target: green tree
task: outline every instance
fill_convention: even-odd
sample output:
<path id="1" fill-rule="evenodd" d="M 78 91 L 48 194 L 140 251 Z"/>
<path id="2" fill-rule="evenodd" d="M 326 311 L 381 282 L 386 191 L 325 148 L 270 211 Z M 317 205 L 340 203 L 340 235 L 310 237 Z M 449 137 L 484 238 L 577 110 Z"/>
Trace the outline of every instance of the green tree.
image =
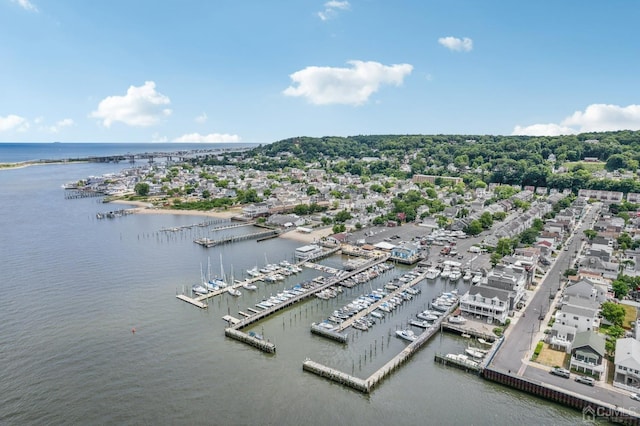
<path id="1" fill-rule="evenodd" d="M 332 229 L 333 233 L 340 233 L 345 231 L 346 230 L 346 226 L 342 223 L 340 224 L 335 224 Z"/>
<path id="2" fill-rule="evenodd" d="M 595 230 L 591 229 L 587 229 L 583 231 L 583 232 L 587 238 L 591 241 L 592 240 L 597 236 L 597 232 Z"/>
<path id="3" fill-rule="evenodd" d="M 352 216 L 348 211 L 344 210 L 342 210 L 336 214 L 334 218 L 335 222 L 342 223 L 352 218 Z"/>
<path id="4" fill-rule="evenodd" d="M 615 325 L 622 326 L 625 314 L 623 307 L 618 304 L 613 302 L 608 301 L 601 304 L 601 315 L 605 318 L 610 322 Z"/>
<path id="5" fill-rule="evenodd" d="M 472 220 L 469 224 L 464 230 L 464 232 L 468 234 L 473 236 L 478 235 L 482 232 L 483 229 L 481 224 L 479 220 Z"/>
<path id="6" fill-rule="evenodd" d="M 481 225 L 483 229 L 490 229 L 493 224 L 493 219 L 492 214 L 488 212 L 483 212 L 485 213 L 482 213 L 479 219 Z"/>
<path id="7" fill-rule="evenodd" d="M 625 329 L 619 325 L 613 325 L 607 329 L 606 334 L 613 339 L 618 339 L 624 336 L 625 332 Z"/>
<path id="8" fill-rule="evenodd" d="M 629 284 L 623 279 L 617 279 L 612 282 L 612 287 L 614 291 L 615 296 L 620 299 L 624 297 L 628 294 L 629 290 Z"/>
<path id="9" fill-rule="evenodd" d="M 149 184 L 142 182 L 135 184 L 134 190 L 135 192 L 138 196 L 147 196 L 149 193 L 150 189 Z"/>

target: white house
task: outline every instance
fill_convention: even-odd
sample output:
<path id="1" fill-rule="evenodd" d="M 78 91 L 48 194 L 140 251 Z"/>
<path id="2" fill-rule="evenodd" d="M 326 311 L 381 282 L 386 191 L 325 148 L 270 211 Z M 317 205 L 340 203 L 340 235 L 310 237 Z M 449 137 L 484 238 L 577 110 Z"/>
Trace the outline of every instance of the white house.
<path id="1" fill-rule="evenodd" d="M 636 392 L 640 390 L 640 341 L 632 338 L 623 338 L 616 341 L 616 347 L 614 365 L 615 363 L 615 372 L 612 386 Z"/>

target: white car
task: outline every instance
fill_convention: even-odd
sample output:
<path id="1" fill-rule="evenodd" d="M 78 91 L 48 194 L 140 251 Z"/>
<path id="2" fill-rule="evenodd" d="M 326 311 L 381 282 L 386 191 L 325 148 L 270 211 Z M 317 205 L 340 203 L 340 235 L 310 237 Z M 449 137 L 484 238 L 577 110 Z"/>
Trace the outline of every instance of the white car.
<path id="1" fill-rule="evenodd" d="M 630 395 L 630 398 L 634 400 L 640 401 L 640 394 L 638 393 L 634 393 Z"/>

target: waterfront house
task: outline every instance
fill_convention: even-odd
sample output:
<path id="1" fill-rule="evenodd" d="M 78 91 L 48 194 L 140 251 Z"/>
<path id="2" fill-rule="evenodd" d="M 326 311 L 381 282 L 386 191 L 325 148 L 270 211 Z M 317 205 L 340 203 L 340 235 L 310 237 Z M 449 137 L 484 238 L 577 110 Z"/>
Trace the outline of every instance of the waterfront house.
<path id="1" fill-rule="evenodd" d="M 411 264 L 416 263 L 419 259 L 419 246 L 413 243 L 403 243 L 403 244 L 396 246 L 391 249 L 391 255 L 390 260 L 395 261 L 406 264 Z"/>
<path id="2" fill-rule="evenodd" d="M 575 371 L 589 374 L 600 379 L 605 371 L 604 357 L 606 353 L 605 348 L 605 338 L 601 335 L 593 331 L 577 332 L 571 346 L 570 369 Z"/>
<path id="3" fill-rule="evenodd" d="M 640 391 L 640 341 L 633 338 L 623 338 L 616 341 L 616 347 L 614 365 L 615 363 L 615 371 L 614 375 L 613 386 L 635 392 Z"/>
<path id="4" fill-rule="evenodd" d="M 503 325 L 508 317 L 510 298 L 510 291 L 479 285 L 473 286 L 460 298 L 460 310 L 465 314 L 471 315 L 472 317 L 485 320 L 489 323 L 497 322 Z"/>

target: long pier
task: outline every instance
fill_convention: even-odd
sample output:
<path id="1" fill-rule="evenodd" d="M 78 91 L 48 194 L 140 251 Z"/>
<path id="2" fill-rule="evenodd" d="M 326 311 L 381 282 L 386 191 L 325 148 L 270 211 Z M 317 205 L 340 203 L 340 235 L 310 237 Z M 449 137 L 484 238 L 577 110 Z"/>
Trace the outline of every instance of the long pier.
<path id="1" fill-rule="evenodd" d="M 201 245 L 206 248 L 208 248 L 223 244 L 230 243 L 252 239 L 258 239 L 267 237 L 271 236 L 275 236 L 279 234 L 279 230 L 270 230 L 268 231 L 264 231 L 236 236 L 232 236 L 224 237 L 217 239 L 201 238 L 194 240 L 195 243 Z"/>

